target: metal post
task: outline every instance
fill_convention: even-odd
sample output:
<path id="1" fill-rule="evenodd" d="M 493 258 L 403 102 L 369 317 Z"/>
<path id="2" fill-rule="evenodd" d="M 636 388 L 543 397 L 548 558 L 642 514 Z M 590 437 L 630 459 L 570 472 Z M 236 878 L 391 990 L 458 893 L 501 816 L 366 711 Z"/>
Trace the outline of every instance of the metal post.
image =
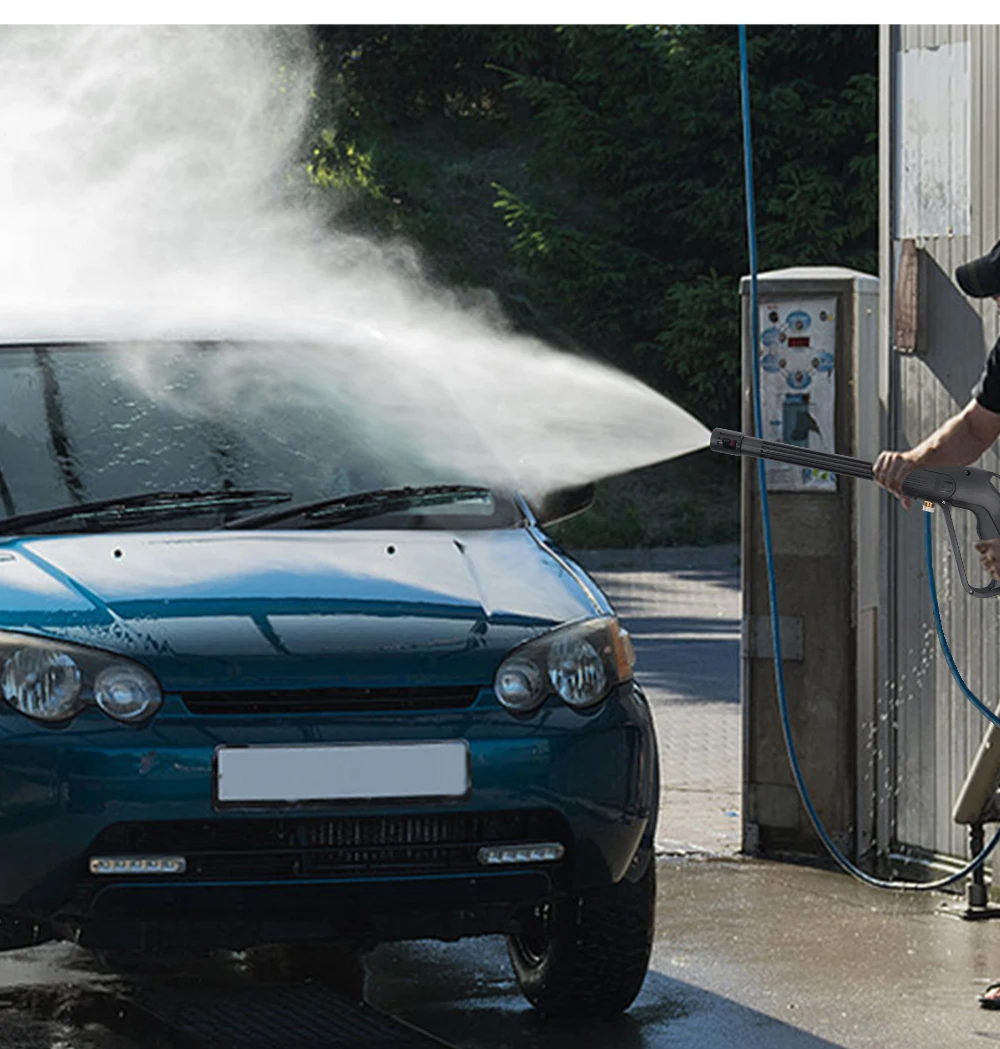
<path id="1" fill-rule="evenodd" d="M 985 908 L 987 904 L 987 892 L 983 865 L 982 864 L 973 871 L 968 886 L 968 908 Z M 970 855 L 976 857 L 983 848 L 985 843 L 984 827 L 982 823 L 975 823 L 969 827 L 969 845 Z"/>

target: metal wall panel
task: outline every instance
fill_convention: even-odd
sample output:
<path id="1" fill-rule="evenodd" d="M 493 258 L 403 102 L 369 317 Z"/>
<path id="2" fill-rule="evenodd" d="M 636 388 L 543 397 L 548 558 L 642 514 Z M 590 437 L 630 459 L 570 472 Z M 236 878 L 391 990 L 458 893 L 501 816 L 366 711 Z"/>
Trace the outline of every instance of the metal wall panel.
<path id="1" fill-rule="evenodd" d="M 882 96 L 883 161 L 892 167 L 882 178 L 882 287 L 894 289 L 901 237 L 912 237 L 921 253 L 917 354 L 893 352 L 891 294 L 883 305 L 882 351 L 888 371 L 888 419 L 892 447 L 911 447 L 967 402 L 988 348 L 998 335 L 994 303 L 969 301 L 952 279 L 956 265 L 989 249 L 1000 237 L 1000 26 L 898 26 L 882 33 L 882 71 L 892 79 Z M 890 645 L 881 665 L 880 713 L 895 730 L 881 734 L 882 745 L 893 750 L 881 756 L 896 790 L 881 832 L 883 853 L 901 844 L 934 854 L 964 855 L 966 831 L 951 822 L 951 808 L 984 731 L 984 722 L 958 691 L 938 649 L 927 585 L 922 512 L 889 507 L 892 526 L 883 530 L 882 572 L 893 583 L 886 592 L 892 605 L 884 619 Z M 943 622 L 957 663 L 970 687 L 992 705 L 1000 698 L 1000 603 L 969 598 L 958 580 L 940 513 L 934 515 L 934 562 Z M 977 579 L 974 524 L 960 513 L 957 527 L 972 579 Z M 978 464 L 1000 472 L 1000 460 L 994 447 Z"/>
<path id="2" fill-rule="evenodd" d="M 899 86 L 897 116 L 900 126 L 900 155 L 896 170 L 898 201 L 896 238 L 935 236 L 968 235 L 970 222 L 970 99 L 969 40 L 934 47 L 903 50 L 896 53 L 896 79 Z"/>

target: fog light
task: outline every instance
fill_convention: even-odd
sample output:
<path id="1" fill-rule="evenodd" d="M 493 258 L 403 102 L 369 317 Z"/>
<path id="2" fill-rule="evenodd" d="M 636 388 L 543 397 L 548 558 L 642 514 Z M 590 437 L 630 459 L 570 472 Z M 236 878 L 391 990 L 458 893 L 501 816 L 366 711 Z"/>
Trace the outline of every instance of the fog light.
<path id="1" fill-rule="evenodd" d="M 91 874 L 99 875 L 183 874 L 186 870 L 186 861 L 185 857 L 169 856 L 107 856 L 103 857 L 90 857 L 89 868 Z"/>
<path id="2" fill-rule="evenodd" d="M 512 864 L 520 864 L 557 861 L 565 855 L 565 848 L 561 843 L 555 842 L 537 843 L 538 844 L 483 846 L 478 851 L 478 862 L 485 866 Z"/>

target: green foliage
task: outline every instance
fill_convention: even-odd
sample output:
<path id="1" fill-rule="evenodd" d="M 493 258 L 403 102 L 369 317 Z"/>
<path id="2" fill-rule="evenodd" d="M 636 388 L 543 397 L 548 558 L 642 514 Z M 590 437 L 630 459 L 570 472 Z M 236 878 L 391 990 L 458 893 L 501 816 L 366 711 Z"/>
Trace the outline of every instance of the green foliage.
<path id="1" fill-rule="evenodd" d="M 740 534 L 739 505 L 739 460 L 704 451 L 598 483 L 594 505 L 583 513 L 547 529 L 564 546 L 574 549 L 609 547 L 633 548 L 684 545 L 705 545 L 737 542 Z"/>
<path id="2" fill-rule="evenodd" d="M 421 247 L 429 275 L 454 286 L 489 287 L 516 326 L 563 346 L 602 356 L 670 396 L 709 425 L 739 425 L 739 278 L 747 271 L 737 33 L 732 26 L 315 26 L 321 69 L 308 171 L 317 187 L 336 196 L 335 222 L 379 234 L 404 236 Z M 841 265 L 874 272 L 877 258 L 877 32 L 875 26 L 752 26 L 749 39 L 760 260 L 763 269 L 812 264 Z M 623 490 L 612 486 L 616 509 L 566 526 L 601 530 L 623 541 L 639 527 Z M 679 504 L 671 509 L 674 533 L 709 534 L 713 527 Z"/>
<path id="3" fill-rule="evenodd" d="M 736 287 L 746 263 L 737 40 L 733 30 L 698 26 L 638 27 L 572 27 L 556 31 L 566 55 L 561 79 L 535 74 L 512 74 L 508 88 L 527 102 L 540 133 L 529 167 L 536 179 L 531 197 L 498 190 L 498 204 L 512 233 L 511 252 L 528 258 L 561 323 L 706 420 L 734 423 L 738 415 L 739 332 Z M 876 256 L 876 134 L 875 35 L 872 29 L 800 26 L 753 31 L 751 51 L 756 164 L 761 255 L 766 268 L 823 262 L 873 270 Z"/>

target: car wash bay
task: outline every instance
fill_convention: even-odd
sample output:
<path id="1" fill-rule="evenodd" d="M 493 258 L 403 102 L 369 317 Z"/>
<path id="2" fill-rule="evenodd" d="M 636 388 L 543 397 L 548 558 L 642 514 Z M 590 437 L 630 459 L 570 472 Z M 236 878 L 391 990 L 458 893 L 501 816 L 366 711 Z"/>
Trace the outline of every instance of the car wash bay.
<path id="1" fill-rule="evenodd" d="M 502 940 L 381 947 L 369 960 L 371 1002 L 465 1049 L 494 1049 L 511 1044 L 536 1049 L 648 1049 L 666 1047 L 794 1049 L 959 1046 L 1000 1040 L 1000 1015 L 979 1010 L 974 999 L 989 980 L 1000 976 L 1000 925 L 960 919 L 962 898 L 940 894 L 905 896 L 874 890 L 829 869 L 739 857 L 741 732 L 738 698 L 740 600 L 736 551 L 724 548 L 608 553 L 584 561 L 618 606 L 635 639 L 641 672 L 656 713 L 664 781 L 659 837 L 657 933 L 649 976 L 630 1013 L 611 1023 L 551 1024 L 526 1008 L 508 971 Z"/>
<path id="2" fill-rule="evenodd" d="M 364 1010 L 349 1000 L 360 987 L 355 970 L 314 952 L 294 951 L 278 960 L 270 953 L 193 963 L 131 966 L 128 959 L 98 957 L 65 945 L 49 945 L 0 958 L 0 982 L 13 1011 L 6 1013 L 12 1038 L 16 1029 L 26 1049 L 60 1034 L 44 1017 L 59 1014 L 80 1045 L 118 1045 L 111 1038 L 148 1039 L 154 1030 L 165 1038 L 188 1037 L 196 1046 L 222 1044 L 263 1049 L 278 1046 L 381 1046 L 387 1049 L 433 1044 L 434 1035 L 458 1046 L 475 1044 L 489 1012 L 467 1013 L 461 984 L 486 965 L 500 970 L 481 990 L 495 988 L 507 1000 L 514 987 L 500 937 L 454 945 L 426 943 L 382 947 L 367 959 L 367 997 L 374 1009 Z M 739 682 L 739 573 L 735 546 L 703 549 L 598 552 L 582 558 L 615 603 L 633 634 L 643 683 L 655 711 L 663 772 L 659 848 L 665 859 L 732 857 L 739 846 L 740 747 Z M 469 1033 L 436 1030 L 443 1017 L 408 1016 L 411 1007 L 433 1002 L 473 1025 Z M 425 1039 L 383 1014 L 397 1014 L 429 1035 Z M 114 1033 L 80 1034 L 87 1023 L 106 1023 Z M 513 1013 L 530 1025 L 533 1014 L 520 1000 Z M 614 1046 L 620 1024 L 606 1032 Z M 650 1016 L 663 1019 L 658 1006 Z M 504 1012 L 516 1003 L 504 1001 Z"/>
<path id="3" fill-rule="evenodd" d="M 464 1049 L 509 1045 L 606 1047 L 687 1046 L 948 1046 L 1000 1041 L 1000 1016 L 976 1009 L 975 994 L 1000 974 L 1000 925 L 956 918 L 954 896 L 901 897 L 867 888 L 820 868 L 740 857 L 743 759 L 739 706 L 740 571 L 733 550 L 726 549 L 601 555 L 592 566 L 635 634 L 641 674 L 655 706 L 664 773 L 657 937 L 649 976 L 631 1013 L 610 1025 L 547 1024 L 523 1003 L 508 970 L 501 939 L 379 947 L 367 960 L 366 997 L 372 1007 Z M 882 247 L 877 354 L 875 430 L 853 453 L 873 456 L 880 446 L 909 446 L 965 401 L 998 320 L 957 295 L 950 276 L 957 262 L 985 251 L 1000 233 L 995 137 L 1000 109 L 1000 28 L 915 25 L 884 30 L 882 46 Z M 865 650 L 877 766 L 864 787 L 871 842 L 885 854 L 900 848 L 935 859 L 964 853 L 965 832 L 950 819 L 951 806 L 983 729 L 954 687 L 933 647 L 918 511 L 906 516 L 885 501 L 875 543 L 867 542 L 879 588 L 874 606 L 878 643 Z M 73 947 L 52 945 L 0 958 L 2 1045 L 26 1049 L 62 1041 L 76 1049 L 132 1049 L 136 1045 L 182 1045 L 180 999 L 140 1002 L 141 1018 L 118 1006 L 134 978 Z M 320 978 L 340 992 L 352 981 L 319 965 L 258 967 L 237 959 L 239 987 L 272 1011 L 256 1033 L 218 1011 L 209 1015 L 220 1044 L 238 1046 L 376 1045 L 374 1029 L 332 1040 L 342 1002 Z M 936 522 L 936 561 L 946 630 L 971 687 L 994 704 L 1000 679 L 995 605 L 967 600 L 949 565 L 944 529 Z M 198 985 L 224 1006 L 234 962 L 197 969 Z M 771 813 L 787 812 L 787 793 L 770 791 Z M 967 552 L 973 538 L 964 519 L 958 537 Z M 768 756 L 777 779 L 783 758 L 779 750 Z M 172 980 L 160 972 L 152 985 L 167 988 Z"/>
<path id="4" fill-rule="evenodd" d="M 660 840 L 657 936 L 649 976 L 629 1014 L 608 1024 L 546 1022 L 525 1004 L 511 976 L 502 939 L 493 937 L 453 944 L 426 942 L 382 946 L 365 959 L 366 973 L 355 972 L 345 959 L 277 955 L 123 968 L 69 945 L 48 945 L 0 958 L 0 1044 L 11 1049 L 48 1049 L 59 1043 L 77 1049 L 135 1049 L 139 1046 L 322 1049 L 345 1046 L 390 1049 L 446 1044 L 464 1049 L 495 1049 L 512 1045 L 536 1049 L 648 1049 L 654 1047 L 902 1047 L 928 1049 L 1000 1039 L 1000 1016 L 977 1010 L 973 995 L 1000 972 L 1000 927 L 963 921 L 947 909 L 953 897 L 902 898 L 857 885 L 846 876 L 807 866 L 738 857 L 740 742 L 738 691 L 739 641 L 739 572 L 733 547 L 601 554 L 590 566 L 621 609 L 633 632 L 657 721 L 665 775 Z M 363 977 L 368 1009 L 349 1001 Z"/>

